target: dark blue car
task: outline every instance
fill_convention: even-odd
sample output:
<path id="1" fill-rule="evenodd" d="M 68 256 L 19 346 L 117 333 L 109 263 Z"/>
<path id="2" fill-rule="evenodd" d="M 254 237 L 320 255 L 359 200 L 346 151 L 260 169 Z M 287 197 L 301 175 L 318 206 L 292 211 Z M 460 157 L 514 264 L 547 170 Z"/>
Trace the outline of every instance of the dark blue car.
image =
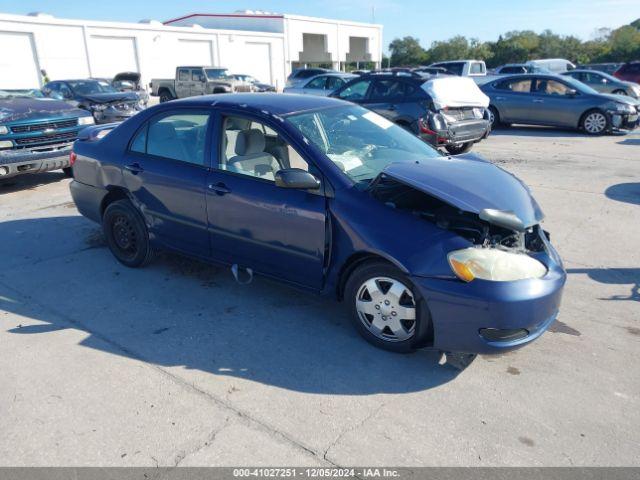
<path id="1" fill-rule="evenodd" d="M 410 133 L 373 112 L 338 99 L 265 93 L 205 96 L 165 103 L 144 111 L 107 133 L 103 126 L 87 129 L 73 147 L 76 157 L 71 193 L 81 214 L 102 224 L 110 250 L 122 264 L 137 268 L 150 260 L 155 249 L 168 249 L 206 261 L 229 265 L 240 282 L 248 281 L 255 272 L 292 285 L 345 300 L 359 332 L 374 345 L 398 352 L 429 346 L 446 352 L 495 353 L 521 346 L 540 336 L 557 317 L 565 276 L 561 261 L 540 224 L 543 214 L 525 185 L 513 175 L 483 160 L 470 156 L 446 157 Z"/>

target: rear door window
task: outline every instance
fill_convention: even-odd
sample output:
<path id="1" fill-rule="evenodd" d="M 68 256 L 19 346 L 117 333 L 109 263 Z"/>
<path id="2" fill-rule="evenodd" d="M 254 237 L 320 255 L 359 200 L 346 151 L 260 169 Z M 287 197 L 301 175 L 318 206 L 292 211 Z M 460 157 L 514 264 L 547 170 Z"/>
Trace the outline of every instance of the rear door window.
<path id="1" fill-rule="evenodd" d="M 483 64 L 479 62 L 472 62 L 470 66 L 470 74 L 483 74 L 485 73 L 485 69 L 484 64 Z"/>
<path id="2" fill-rule="evenodd" d="M 184 162 L 201 166 L 206 166 L 205 156 L 207 129 L 209 118 L 209 113 L 202 111 L 182 111 L 163 115 L 150 120 L 136 135 L 129 146 L 131 151 Z"/>
<path id="3" fill-rule="evenodd" d="M 178 80 L 181 81 L 189 81 L 190 77 L 190 71 L 187 69 L 179 69 L 178 74 Z"/>
<path id="4" fill-rule="evenodd" d="M 370 95 L 371 100 L 378 101 L 384 101 L 401 100 L 404 96 L 405 92 L 404 83 L 397 80 L 389 79 L 391 80 L 376 80 L 371 91 Z"/>
<path id="5" fill-rule="evenodd" d="M 306 84 L 304 88 L 315 89 L 325 89 L 325 85 L 327 80 L 327 78 L 323 76 L 321 76 L 313 79 Z"/>

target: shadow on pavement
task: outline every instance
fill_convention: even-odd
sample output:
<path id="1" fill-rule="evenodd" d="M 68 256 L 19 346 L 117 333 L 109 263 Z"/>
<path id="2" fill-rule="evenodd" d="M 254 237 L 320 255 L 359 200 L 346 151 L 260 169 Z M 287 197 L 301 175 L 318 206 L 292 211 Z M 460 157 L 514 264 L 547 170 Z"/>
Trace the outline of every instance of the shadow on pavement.
<path id="1" fill-rule="evenodd" d="M 629 295 L 617 295 L 607 298 L 601 298 L 601 300 L 623 300 L 640 301 L 640 268 L 570 268 L 566 270 L 568 274 L 586 274 L 591 279 L 600 283 L 614 285 L 632 285 Z"/>
<path id="2" fill-rule="evenodd" d="M 20 325 L 0 323 L 9 332 L 22 335 L 47 335 L 58 330 L 72 328 L 88 332 L 82 346 L 141 360 L 164 367 L 178 367 L 205 372 L 218 377 L 236 377 L 295 391 L 325 394 L 363 395 L 420 391 L 441 385 L 454 379 L 459 372 L 450 366 L 439 364 L 440 354 L 426 350 L 404 355 L 381 351 L 362 340 L 351 325 L 343 304 L 258 278 L 249 286 L 239 286 L 226 268 L 219 268 L 173 255 L 164 255 L 146 269 L 128 269 L 118 264 L 100 240 L 99 227 L 79 228 L 80 217 L 54 217 L 0 223 L 0 237 L 20 253 L 21 244 L 17 235 L 48 231 L 51 238 L 68 245 L 66 250 L 37 264 L 29 264 L 0 271 L 0 309 L 44 323 Z M 49 288 L 32 288 L 36 284 Z"/>
<path id="3" fill-rule="evenodd" d="M 640 205 L 640 183 L 635 182 L 631 183 L 623 183 L 610 186 L 605 192 L 606 197 L 617 201 Z"/>
<path id="4" fill-rule="evenodd" d="M 512 136 L 535 137 L 586 137 L 586 135 L 579 131 L 573 130 L 548 127 L 530 126 L 526 126 L 516 125 L 518 126 L 504 127 L 498 127 L 491 132 L 491 135 L 500 136 Z"/>
<path id="5" fill-rule="evenodd" d="M 53 172 L 48 172 L 33 174 L 24 174 L 4 180 L 0 180 L 0 195 L 7 194 L 23 190 L 31 190 L 41 186 L 60 181 L 66 178 L 66 177 L 62 171 L 51 171 Z"/>
<path id="6" fill-rule="evenodd" d="M 616 142 L 621 145 L 639 145 L 640 147 L 640 138 L 628 138 L 624 140 L 619 142 Z"/>

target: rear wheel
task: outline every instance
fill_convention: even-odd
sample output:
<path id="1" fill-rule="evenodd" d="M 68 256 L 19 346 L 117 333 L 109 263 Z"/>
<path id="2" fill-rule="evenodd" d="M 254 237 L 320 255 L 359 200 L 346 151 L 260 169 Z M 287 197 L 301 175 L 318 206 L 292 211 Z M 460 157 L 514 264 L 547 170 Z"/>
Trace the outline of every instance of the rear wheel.
<path id="1" fill-rule="evenodd" d="M 103 216 L 103 231 L 110 250 L 119 262 L 129 267 L 139 267 L 148 263 L 153 257 L 153 251 L 150 245 L 148 232 L 142 216 L 128 200 L 118 200 L 108 205 Z"/>
<path id="2" fill-rule="evenodd" d="M 348 302 L 352 320 L 359 333 L 369 342 L 377 347 L 396 352 L 409 352 L 421 344 L 427 335 L 430 318 L 424 302 L 408 277 L 395 267 L 385 262 L 376 261 L 366 263 L 356 269 L 349 278 L 345 287 L 345 301 Z"/>
<path id="3" fill-rule="evenodd" d="M 451 155 L 457 155 L 469 152 L 473 146 L 473 142 L 468 142 L 466 143 L 454 145 L 446 145 L 445 148 Z"/>
<path id="4" fill-rule="evenodd" d="M 159 99 L 160 103 L 164 103 L 170 101 L 174 99 L 170 92 L 166 90 L 164 90 L 160 92 Z"/>
<path id="5" fill-rule="evenodd" d="M 73 172 L 71 167 L 67 167 L 62 169 L 65 176 L 69 178 L 73 178 Z"/>
<path id="6" fill-rule="evenodd" d="M 605 113 L 599 110 L 591 110 L 584 114 L 581 122 L 581 126 L 583 130 L 587 133 L 591 135 L 599 135 L 603 133 L 608 130 L 609 126 L 609 121 Z"/>

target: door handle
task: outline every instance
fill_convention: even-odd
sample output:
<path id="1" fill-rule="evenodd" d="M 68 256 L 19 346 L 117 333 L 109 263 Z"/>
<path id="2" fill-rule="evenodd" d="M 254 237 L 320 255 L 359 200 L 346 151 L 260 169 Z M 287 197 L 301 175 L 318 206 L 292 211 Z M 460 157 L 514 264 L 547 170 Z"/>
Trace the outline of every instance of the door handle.
<path id="1" fill-rule="evenodd" d="M 218 195 L 221 196 L 229 193 L 232 191 L 223 183 L 219 183 L 215 184 L 210 184 L 208 185 L 208 189 L 214 192 Z"/>
<path id="2" fill-rule="evenodd" d="M 533 103 L 544 103 L 544 100 L 542 99 L 533 99 Z"/>
<path id="3" fill-rule="evenodd" d="M 137 163 L 132 163 L 134 164 L 127 165 L 126 164 L 124 168 L 129 171 L 133 174 L 136 175 L 139 173 L 143 172 L 145 170 Z"/>
<path id="4" fill-rule="evenodd" d="M 501 101 L 505 100 L 505 97 L 499 96 L 497 96 L 496 99 L 497 101 Z"/>

